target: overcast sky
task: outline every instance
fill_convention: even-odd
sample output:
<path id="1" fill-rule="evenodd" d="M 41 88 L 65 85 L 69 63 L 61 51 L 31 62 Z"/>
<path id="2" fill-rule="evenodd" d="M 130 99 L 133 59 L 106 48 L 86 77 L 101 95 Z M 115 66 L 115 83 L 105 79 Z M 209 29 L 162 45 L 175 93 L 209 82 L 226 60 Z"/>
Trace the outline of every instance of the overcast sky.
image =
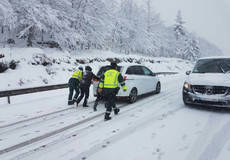
<path id="1" fill-rule="evenodd" d="M 183 18 L 186 22 L 185 27 L 191 32 L 195 32 L 200 36 L 206 39 L 210 42 L 216 44 L 225 54 L 230 56 L 230 0 L 152 0 L 152 3 L 156 11 L 161 14 L 161 17 L 164 21 L 166 25 L 170 25 L 174 24 L 176 15 L 178 10 L 181 10 Z M 135 0 L 141 2 L 146 0 Z"/>

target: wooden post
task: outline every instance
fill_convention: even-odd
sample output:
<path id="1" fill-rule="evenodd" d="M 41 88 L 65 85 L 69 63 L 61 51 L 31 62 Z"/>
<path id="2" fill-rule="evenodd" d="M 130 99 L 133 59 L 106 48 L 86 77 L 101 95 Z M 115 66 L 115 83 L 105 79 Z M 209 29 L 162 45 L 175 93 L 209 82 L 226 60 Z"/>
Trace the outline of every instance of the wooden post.
<path id="1" fill-rule="evenodd" d="M 9 105 L 10 103 L 10 96 L 7 96 L 8 102 Z"/>

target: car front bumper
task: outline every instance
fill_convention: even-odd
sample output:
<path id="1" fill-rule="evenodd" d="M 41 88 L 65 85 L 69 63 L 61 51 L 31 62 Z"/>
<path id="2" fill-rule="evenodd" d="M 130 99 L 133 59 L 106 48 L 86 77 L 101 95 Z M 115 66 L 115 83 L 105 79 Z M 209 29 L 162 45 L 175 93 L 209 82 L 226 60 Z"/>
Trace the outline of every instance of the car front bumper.
<path id="1" fill-rule="evenodd" d="M 230 95 L 221 95 L 223 96 L 217 95 L 211 95 L 197 94 L 193 93 L 183 90 L 183 95 L 184 101 L 188 104 L 192 104 L 208 106 L 222 107 L 226 107 L 230 108 Z"/>

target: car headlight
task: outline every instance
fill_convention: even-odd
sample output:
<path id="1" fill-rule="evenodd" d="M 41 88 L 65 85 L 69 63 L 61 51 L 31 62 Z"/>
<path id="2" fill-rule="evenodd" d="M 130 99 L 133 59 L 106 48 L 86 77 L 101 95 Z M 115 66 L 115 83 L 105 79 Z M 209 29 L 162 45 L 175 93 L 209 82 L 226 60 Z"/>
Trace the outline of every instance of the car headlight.
<path id="1" fill-rule="evenodd" d="M 185 82 L 184 84 L 184 88 L 189 89 L 191 85 L 189 83 Z"/>
<path id="2" fill-rule="evenodd" d="M 184 89 L 189 92 L 192 92 L 191 84 L 187 82 L 185 82 L 184 85 Z"/>

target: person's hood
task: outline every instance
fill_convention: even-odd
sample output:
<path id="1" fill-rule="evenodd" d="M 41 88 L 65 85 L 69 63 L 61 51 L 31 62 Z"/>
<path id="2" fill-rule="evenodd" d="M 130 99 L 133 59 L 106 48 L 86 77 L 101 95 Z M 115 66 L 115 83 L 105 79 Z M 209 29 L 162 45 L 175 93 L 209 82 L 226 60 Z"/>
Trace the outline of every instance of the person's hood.
<path id="1" fill-rule="evenodd" d="M 192 85 L 202 85 L 219 86 L 226 86 L 230 87 L 230 75 L 229 73 L 223 74 L 225 73 L 192 73 L 188 76 L 187 81 L 187 82 L 191 84 Z"/>

